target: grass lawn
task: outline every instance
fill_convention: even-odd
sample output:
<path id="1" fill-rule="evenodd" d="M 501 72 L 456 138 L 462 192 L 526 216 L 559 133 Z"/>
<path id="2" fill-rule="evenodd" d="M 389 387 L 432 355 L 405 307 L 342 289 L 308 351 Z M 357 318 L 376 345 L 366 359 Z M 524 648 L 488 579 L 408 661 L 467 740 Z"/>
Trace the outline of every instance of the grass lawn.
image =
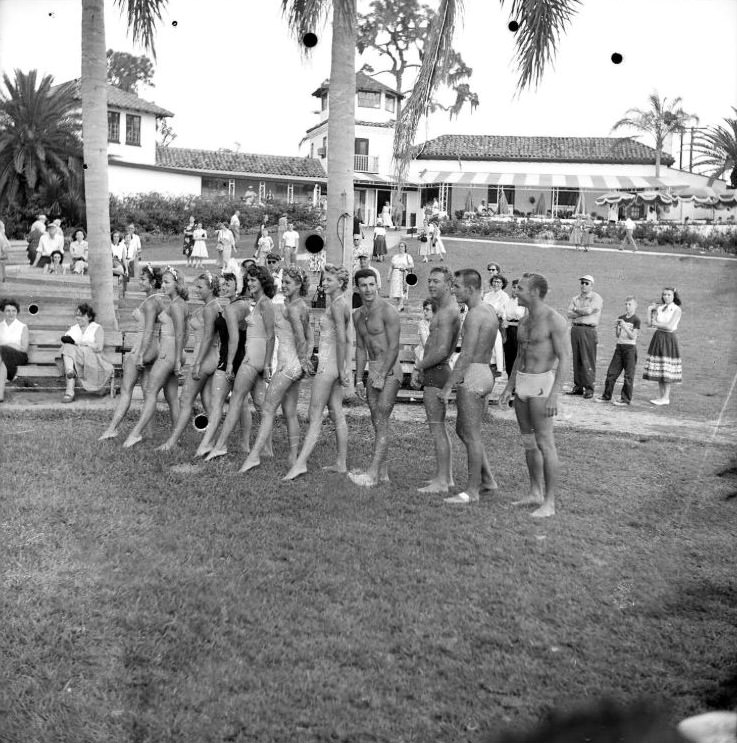
<path id="1" fill-rule="evenodd" d="M 290 485 L 279 482 L 285 466 L 269 460 L 251 477 L 236 475 L 240 457 L 179 475 L 170 468 L 195 448 L 194 431 L 186 432 L 183 452 L 170 456 L 95 442 L 108 417 L 64 412 L 3 417 L 0 559 L 3 571 L 0 647 L 0 741 L 126 742 L 131 741 L 351 741 L 480 741 L 504 724 L 528 724 L 556 709 L 606 696 L 622 699 L 652 697 L 668 701 L 674 719 L 696 711 L 737 706 L 737 582 L 733 567 L 737 476 L 717 474 L 733 464 L 731 449 L 653 438 L 561 431 L 558 438 L 563 467 L 559 516 L 540 524 L 508 504 L 525 490 L 526 474 L 515 424 L 496 421 L 483 431 L 502 493 L 473 507 L 456 509 L 416 492 L 433 459 L 422 426 L 396 424 L 390 453 L 393 484 L 364 492 L 339 475 L 311 475 Z M 549 252 L 534 255 L 563 265 L 569 275 L 588 270 L 604 278 L 603 255 L 571 256 Z M 371 440 L 367 420 L 351 418 L 351 466 L 367 462 Z M 634 282 L 648 259 L 617 256 L 623 276 L 612 271 L 610 296 L 620 296 L 623 283 Z M 325 437 L 313 455 L 312 470 L 331 461 L 333 441 Z M 686 326 L 695 321 L 694 277 L 686 290 Z M 274 435 L 277 454 L 286 446 L 281 424 Z M 556 307 L 576 284 L 555 288 Z M 669 280 L 664 266 L 650 287 Z M 163 439 L 164 416 L 158 417 L 156 439 Z M 524 266 L 495 253 L 502 266 Z M 712 266 L 685 266 L 699 276 Z M 456 442 L 456 471 L 465 466 Z M 703 297 L 709 278 L 697 278 Z"/>

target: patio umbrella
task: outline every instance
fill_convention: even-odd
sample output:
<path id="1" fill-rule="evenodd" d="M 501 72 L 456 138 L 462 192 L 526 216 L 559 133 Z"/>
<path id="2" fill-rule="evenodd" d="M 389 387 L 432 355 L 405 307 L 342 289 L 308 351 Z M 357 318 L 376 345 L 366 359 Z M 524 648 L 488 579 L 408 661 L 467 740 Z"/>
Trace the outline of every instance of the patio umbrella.
<path id="1" fill-rule="evenodd" d="M 580 190 L 578 198 L 574 212 L 574 215 L 581 215 L 586 216 L 587 212 L 585 194 L 584 190 Z"/>
<path id="2" fill-rule="evenodd" d="M 653 205 L 657 203 L 666 206 L 673 204 L 676 200 L 676 198 L 666 193 L 655 191 L 644 191 L 638 193 L 636 196 L 637 200 L 649 205 Z"/>
<path id="3" fill-rule="evenodd" d="M 676 194 L 676 198 L 682 202 L 694 202 L 696 205 L 708 207 L 714 206 L 719 200 L 715 191 L 709 187 L 689 187 Z"/>
<path id="4" fill-rule="evenodd" d="M 508 212 L 509 206 L 503 187 L 499 192 L 498 204 L 497 215 L 506 215 Z"/>
<path id="5" fill-rule="evenodd" d="M 546 204 L 545 197 L 542 192 L 539 198 L 538 197 L 537 203 L 535 209 L 535 214 L 537 215 L 546 216 Z"/>
<path id="6" fill-rule="evenodd" d="M 737 206 L 737 190 L 727 190 L 717 195 L 718 201 L 717 207 L 728 208 L 735 206 Z"/>
<path id="7" fill-rule="evenodd" d="M 635 199 L 635 195 L 631 193 L 620 191 L 612 191 L 614 192 L 609 192 L 599 197 L 595 201 L 596 205 L 602 206 L 605 205 L 615 205 L 623 203 L 629 203 Z"/>

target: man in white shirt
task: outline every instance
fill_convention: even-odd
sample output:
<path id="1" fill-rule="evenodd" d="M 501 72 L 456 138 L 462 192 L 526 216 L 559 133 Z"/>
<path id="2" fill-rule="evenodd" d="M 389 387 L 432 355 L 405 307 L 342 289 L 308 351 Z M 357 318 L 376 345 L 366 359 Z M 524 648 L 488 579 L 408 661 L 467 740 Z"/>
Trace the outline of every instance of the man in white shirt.
<path id="1" fill-rule="evenodd" d="M 625 246 L 631 246 L 634 253 L 637 252 L 638 248 L 633 236 L 636 224 L 629 215 L 625 221 L 625 236 L 623 245 L 618 249 L 623 251 Z"/>
<path id="2" fill-rule="evenodd" d="M 236 243 L 240 236 L 241 223 L 239 218 L 241 213 L 237 209 L 232 216 L 229 223 L 230 229 L 233 234 Z"/>
<path id="3" fill-rule="evenodd" d="M 299 244 L 299 233 L 295 231 L 293 222 L 289 222 L 287 230 L 281 235 L 281 239 L 279 247 L 285 262 L 285 265 L 294 265 L 297 248 Z"/>
<path id="4" fill-rule="evenodd" d="M 126 247 L 125 254 L 125 261 L 128 267 L 129 277 L 138 276 L 138 263 L 141 259 L 142 255 L 142 249 L 140 237 L 135 232 L 135 225 L 132 223 L 127 226 L 127 230 L 124 241 Z"/>
<path id="5" fill-rule="evenodd" d="M 53 252 L 58 251 L 63 254 L 63 235 L 59 235 L 59 228 L 53 223 L 48 226 L 47 231 L 40 236 L 36 256 L 33 265 L 35 267 L 43 268 L 51 263 L 51 256 Z M 61 239 L 61 247 L 60 244 L 60 237 Z"/>

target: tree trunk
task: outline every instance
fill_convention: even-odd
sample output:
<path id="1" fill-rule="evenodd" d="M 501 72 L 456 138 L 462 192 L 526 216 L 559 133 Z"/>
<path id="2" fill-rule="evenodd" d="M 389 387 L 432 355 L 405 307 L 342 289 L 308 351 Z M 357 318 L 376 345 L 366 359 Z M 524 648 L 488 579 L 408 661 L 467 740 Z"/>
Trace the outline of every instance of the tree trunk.
<path id="1" fill-rule="evenodd" d="M 349 0 L 353 7 L 352 17 L 345 12 L 350 3 L 334 2 L 333 18 L 329 99 L 327 170 L 327 214 L 326 237 L 328 262 L 344 266 L 351 271 L 353 250 L 352 244 L 354 203 L 355 90 L 355 51 L 356 47 L 355 0 Z"/>
<path id="2" fill-rule="evenodd" d="M 107 111 L 106 54 L 104 12 L 104 0 L 82 0 L 82 50 L 81 87 L 84 175 L 86 202 L 87 238 L 89 245 L 89 268 L 92 302 L 99 322 L 106 329 L 115 329 L 117 325 L 114 306 L 109 210 L 107 142 Z"/>

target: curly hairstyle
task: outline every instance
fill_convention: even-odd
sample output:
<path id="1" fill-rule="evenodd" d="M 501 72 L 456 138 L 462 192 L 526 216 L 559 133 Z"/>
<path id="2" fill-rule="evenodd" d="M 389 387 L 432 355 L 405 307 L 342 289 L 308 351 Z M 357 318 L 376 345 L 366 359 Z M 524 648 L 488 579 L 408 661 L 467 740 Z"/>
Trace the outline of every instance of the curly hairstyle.
<path id="1" fill-rule="evenodd" d="M 170 274 L 175 281 L 177 294 L 186 301 L 189 299 L 189 293 L 184 281 L 183 273 L 171 266 L 166 266 L 162 273 L 162 281 L 165 274 Z"/>
<path id="2" fill-rule="evenodd" d="M 261 285 L 263 293 L 270 299 L 272 299 L 276 293 L 276 289 L 273 277 L 266 267 L 256 265 L 248 268 L 247 273 L 247 277 L 253 277 L 257 279 Z M 247 282 L 244 282 L 243 293 L 247 293 Z"/>
<path id="3" fill-rule="evenodd" d="M 300 283 L 299 296 L 302 297 L 306 297 L 309 289 L 309 277 L 306 270 L 296 266 L 287 266 L 283 271 L 283 277 L 289 276 L 294 281 Z"/>
<path id="4" fill-rule="evenodd" d="M 141 268 L 141 275 L 147 275 L 149 281 L 155 289 L 160 289 L 161 287 L 162 272 L 160 268 L 155 267 L 150 263 L 148 263 Z"/>
<path id="5" fill-rule="evenodd" d="M 350 278 L 350 273 L 345 267 L 332 264 L 326 264 L 323 268 L 323 273 L 329 273 L 335 276 L 340 284 L 341 290 L 345 291 L 348 285 Z"/>
<path id="6" fill-rule="evenodd" d="M 86 303 L 81 303 L 77 306 L 77 310 L 82 314 L 88 317 L 90 322 L 93 322 L 95 320 L 96 314 L 93 308 L 90 304 Z"/>
<path id="7" fill-rule="evenodd" d="M 4 311 L 7 306 L 14 306 L 16 310 L 19 314 L 20 310 L 20 305 L 18 301 L 14 298 L 7 298 L 0 301 L 0 311 Z"/>
<path id="8" fill-rule="evenodd" d="M 216 297 L 219 296 L 220 290 L 220 285 L 216 275 L 209 271 L 205 271 L 197 277 L 197 280 L 201 280 L 205 282 L 212 293 L 212 295 Z"/>
<path id="9" fill-rule="evenodd" d="M 500 280 L 502 284 L 502 290 L 506 289 L 508 284 L 508 280 L 502 274 L 497 274 L 489 279 L 489 285 L 492 285 L 493 282 Z"/>

